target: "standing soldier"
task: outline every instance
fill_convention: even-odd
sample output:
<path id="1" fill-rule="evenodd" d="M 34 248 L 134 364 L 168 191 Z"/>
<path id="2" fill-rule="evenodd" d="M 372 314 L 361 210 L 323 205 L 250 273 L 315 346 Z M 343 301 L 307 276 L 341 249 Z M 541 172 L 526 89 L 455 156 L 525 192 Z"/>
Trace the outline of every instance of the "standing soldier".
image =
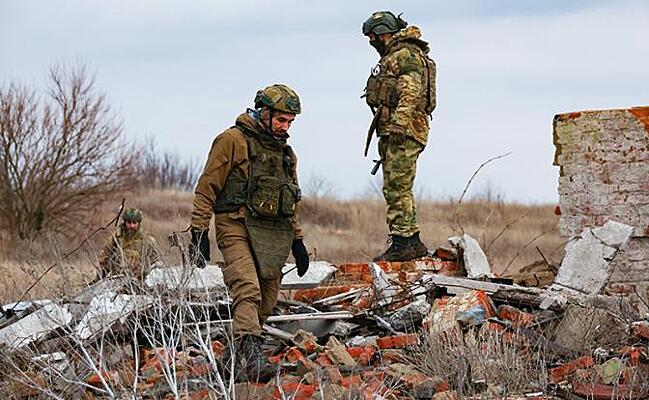
<path id="1" fill-rule="evenodd" d="M 141 228 L 143 213 L 138 208 L 127 208 L 122 215 L 122 221 L 118 230 L 110 236 L 106 245 L 99 258 L 100 269 L 99 273 L 101 277 L 111 274 L 125 274 L 141 281 L 145 279 L 153 264 L 160 263 L 160 255 L 155 243 L 155 239 Z"/>
<path id="2" fill-rule="evenodd" d="M 381 57 L 377 66 L 373 69 L 365 90 L 365 97 L 375 116 L 368 132 L 365 155 L 375 130 L 379 139 L 379 153 L 383 171 L 383 192 L 387 205 L 386 218 L 390 233 L 391 244 L 384 253 L 374 258 L 374 261 L 404 261 L 427 255 L 427 247 L 420 241 L 413 190 L 417 158 L 427 143 L 430 116 L 436 106 L 435 85 L 436 68 L 434 62 L 428 57 L 429 49 L 427 42 L 421 40 L 421 30 L 415 26 L 407 27 L 407 22 L 388 11 L 374 13 L 362 26 L 363 34 L 369 38 L 369 42 L 378 52 Z"/>
<path id="3" fill-rule="evenodd" d="M 309 259 L 295 215 L 296 206 L 301 196 L 297 180 L 296 155 L 287 143 L 289 129 L 297 114 L 301 112 L 299 97 L 291 88 L 280 84 L 275 84 L 257 92 L 254 102 L 255 110 L 249 109 L 236 119 L 235 125 L 217 136 L 213 142 L 205 167 L 196 187 L 191 222 L 191 235 L 190 256 L 196 265 L 203 266 L 209 258 L 210 248 L 208 237 L 209 223 L 213 213 L 216 241 L 224 259 L 223 276 L 233 302 L 233 332 L 237 356 L 234 372 L 249 380 L 266 382 L 275 374 L 262 350 L 262 326 L 276 304 L 281 280 L 281 271 L 291 251 L 295 258 L 299 276 L 303 276 L 308 269 Z"/>

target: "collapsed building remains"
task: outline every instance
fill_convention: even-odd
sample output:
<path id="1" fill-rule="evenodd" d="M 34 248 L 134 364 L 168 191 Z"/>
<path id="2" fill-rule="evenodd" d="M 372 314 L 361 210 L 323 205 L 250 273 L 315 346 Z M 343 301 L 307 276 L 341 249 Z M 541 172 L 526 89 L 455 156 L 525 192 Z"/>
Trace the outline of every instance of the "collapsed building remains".
<path id="1" fill-rule="evenodd" d="M 646 311 L 649 303 L 649 107 L 635 107 L 626 109 L 575 112 L 555 116 L 553 137 L 556 149 L 554 163 L 560 167 L 559 186 L 561 219 L 559 226 L 561 235 L 568 238 L 580 235 L 585 230 L 602 226 L 609 220 L 631 226 L 628 239 L 614 246 L 617 251 L 610 253 L 606 263 L 608 267 L 604 290 L 606 294 L 627 296 L 637 309 Z M 605 238 L 595 238 L 605 243 Z"/>

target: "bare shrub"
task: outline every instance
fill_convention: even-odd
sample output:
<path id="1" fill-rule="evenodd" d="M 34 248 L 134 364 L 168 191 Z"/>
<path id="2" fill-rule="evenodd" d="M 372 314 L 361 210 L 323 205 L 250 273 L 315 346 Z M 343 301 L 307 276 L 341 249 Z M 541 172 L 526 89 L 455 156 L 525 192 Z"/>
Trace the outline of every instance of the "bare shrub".
<path id="1" fill-rule="evenodd" d="M 39 97 L 34 90 L 13 83 L 0 88 L 0 224 L 20 239 L 30 239 L 45 231 L 65 232 L 75 225 L 78 217 L 96 208 L 108 193 L 126 188 L 132 175 L 133 151 L 124 143 L 121 123 L 112 112 L 105 96 L 96 90 L 94 79 L 84 66 L 69 67 L 55 66 L 50 69 L 47 96 Z"/>
<path id="2" fill-rule="evenodd" d="M 300 185 L 304 196 L 310 198 L 331 198 L 335 197 L 335 185 L 326 178 L 324 176 L 313 173 L 311 173 L 304 183 Z"/>
<path id="3" fill-rule="evenodd" d="M 484 329 L 475 329 L 463 334 L 439 334 L 428 336 L 426 341 L 412 352 L 411 361 L 426 374 L 446 379 L 462 395 L 481 395 L 486 399 L 497 398 L 505 398 L 509 394 L 513 394 L 532 389 L 536 390 L 545 388 L 547 383 L 547 371 L 544 353 L 541 348 L 530 351 L 530 343 L 518 335 Z"/>
<path id="4" fill-rule="evenodd" d="M 167 151 L 160 151 L 157 146 L 153 137 L 149 136 L 139 151 L 139 156 L 137 162 L 137 174 L 138 186 L 142 188 L 161 189 L 191 190 L 194 186 L 198 178 L 200 171 L 200 164 L 195 160 L 182 160 L 178 154 Z"/>

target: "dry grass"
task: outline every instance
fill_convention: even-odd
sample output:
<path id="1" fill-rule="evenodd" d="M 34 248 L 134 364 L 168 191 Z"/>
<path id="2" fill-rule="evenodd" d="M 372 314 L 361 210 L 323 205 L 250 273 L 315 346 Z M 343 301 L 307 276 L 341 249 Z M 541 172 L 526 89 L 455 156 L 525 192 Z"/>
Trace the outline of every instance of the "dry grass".
<path id="1" fill-rule="evenodd" d="M 474 201 L 462 204 L 459 210 L 459 220 L 465 232 L 478 239 L 484 249 L 509 224 L 516 220 L 489 248 L 488 252 L 494 271 L 500 272 L 514 259 L 507 273 L 513 273 L 522 267 L 540 259 L 536 245 L 552 263 L 559 261 L 563 253 L 563 242 L 557 231 L 557 220 L 551 206 L 532 206 Z M 306 243 L 317 259 L 330 261 L 334 263 L 367 261 L 386 247 L 385 202 L 377 199 L 340 200 L 327 198 L 307 198 L 301 204 L 300 215 Z M 61 259 L 64 254 L 78 245 L 88 234 L 114 217 L 121 199 L 115 198 L 109 200 L 77 227 L 80 233 L 63 236 L 46 236 L 34 242 L 13 243 L 6 233 L 0 232 L 0 302 L 6 302 L 17 299 L 36 277 L 52 263 Z M 156 239 L 167 263 L 180 264 L 180 256 L 177 249 L 170 248 L 167 237 L 172 232 L 185 230 L 189 223 L 193 193 L 167 190 L 126 194 L 126 206 L 140 207 L 145 213 L 144 226 Z M 101 231 L 77 252 L 51 271 L 30 293 L 31 298 L 50 296 L 76 288 L 93 277 L 98 255 L 109 232 Z M 418 213 L 423 240 L 431 249 L 447 245 L 447 237 L 460 233 L 455 222 L 456 203 L 449 202 L 419 201 Z M 540 234 L 544 234 L 524 249 L 525 244 Z M 213 260 L 221 256 L 214 249 Z"/>

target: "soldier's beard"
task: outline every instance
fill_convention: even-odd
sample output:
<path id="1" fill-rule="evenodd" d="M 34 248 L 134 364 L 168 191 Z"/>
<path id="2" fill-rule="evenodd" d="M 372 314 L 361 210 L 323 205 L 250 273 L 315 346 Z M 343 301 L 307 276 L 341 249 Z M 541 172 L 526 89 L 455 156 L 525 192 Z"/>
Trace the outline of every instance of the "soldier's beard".
<path id="1" fill-rule="evenodd" d="M 378 39 L 374 39 L 369 41 L 370 45 L 376 49 L 378 53 L 382 56 L 385 54 L 386 50 L 386 45 L 382 40 Z"/>

